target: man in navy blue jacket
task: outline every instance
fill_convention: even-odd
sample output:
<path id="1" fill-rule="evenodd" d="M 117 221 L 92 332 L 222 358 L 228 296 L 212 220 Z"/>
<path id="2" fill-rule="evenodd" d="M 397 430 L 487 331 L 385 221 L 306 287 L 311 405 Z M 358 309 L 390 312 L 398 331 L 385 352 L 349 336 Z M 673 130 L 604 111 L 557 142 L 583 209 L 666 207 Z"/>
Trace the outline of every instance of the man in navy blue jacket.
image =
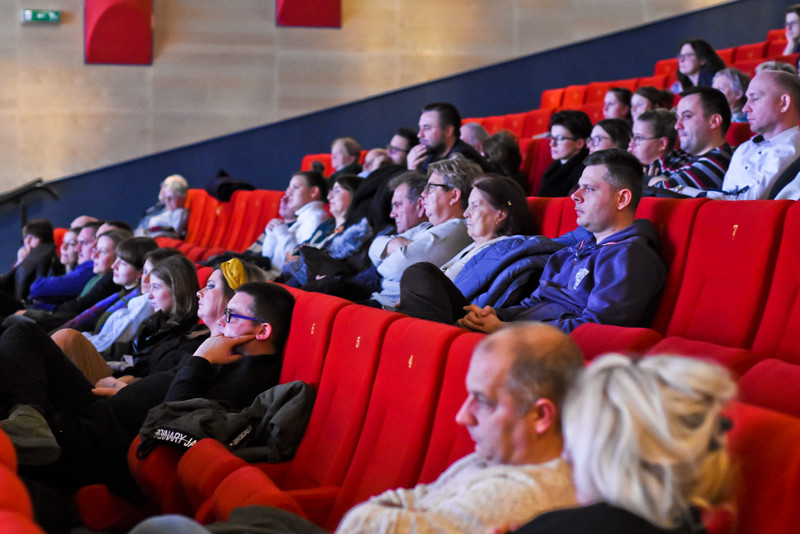
<path id="1" fill-rule="evenodd" d="M 585 161 L 586 166 L 573 195 L 579 228 L 566 237 L 570 237 L 574 243 L 553 254 L 546 265 L 537 290 L 517 306 L 501 309 L 472 305 L 465 307 L 467 314 L 457 323 L 462 327 L 485 332 L 492 332 L 513 321 L 542 321 L 568 332 L 587 322 L 625 326 L 648 326 L 656 311 L 666 275 L 666 269 L 658 254 L 656 229 L 647 219 L 635 220 L 635 210 L 641 195 L 643 179 L 642 167 L 632 155 L 619 148 L 592 153 Z"/>

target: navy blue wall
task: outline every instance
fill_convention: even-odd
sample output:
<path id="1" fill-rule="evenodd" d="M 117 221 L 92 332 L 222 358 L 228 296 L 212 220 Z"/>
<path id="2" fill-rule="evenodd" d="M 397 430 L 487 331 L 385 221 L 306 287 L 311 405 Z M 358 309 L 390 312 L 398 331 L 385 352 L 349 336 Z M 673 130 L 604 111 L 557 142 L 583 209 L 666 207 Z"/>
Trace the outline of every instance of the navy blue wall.
<path id="1" fill-rule="evenodd" d="M 51 182 L 62 198 L 57 203 L 39 194 L 29 207 L 29 217 L 47 217 L 58 226 L 66 226 L 74 216 L 82 213 L 136 222 L 144 210 L 155 200 L 160 180 L 172 173 L 184 174 L 192 187 L 200 187 L 220 169 L 267 189 L 282 189 L 306 153 L 329 152 L 330 141 L 337 136 L 353 135 L 366 147 L 384 146 L 397 127 L 402 125 L 415 127 L 420 107 L 427 102 L 446 100 L 456 104 L 464 116 L 485 116 L 519 112 L 537 108 L 542 90 L 568 85 L 652 75 L 655 60 L 675 56 L 680 40 L 691 37 L 703 37 L 718 49 L 764 40 L 769 29 L 782 26 L 784 9 L 794 1 L 739 0 L 735 2 L 530 56 L 326 110 Z M 0 258 L 12 259 L 19 242 L 19 213 L 12 207 L 0 208 L 0 224 L 5 236 L 0 245 Z"/>

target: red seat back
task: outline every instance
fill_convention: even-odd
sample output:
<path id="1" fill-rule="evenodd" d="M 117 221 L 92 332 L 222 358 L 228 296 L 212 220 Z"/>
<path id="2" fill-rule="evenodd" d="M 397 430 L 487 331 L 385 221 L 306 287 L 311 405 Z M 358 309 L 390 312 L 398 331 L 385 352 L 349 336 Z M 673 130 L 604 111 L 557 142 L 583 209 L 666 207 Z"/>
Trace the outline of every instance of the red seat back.
<path id="1" fill-rule="evenodd" d="M 189 189 L 187 195 L 186 207 L 189 211 L 189 216 L 187 224 L 187 230 L 185 242 L 195 244 L 204 245 L 210 235 L 216 216 L 217 208 L 220 202 L 202 189 Z"/>
<path id="2" fill-rule="evenodd" d="M 348 469 L 344 483 L 326 524 L 327 528 L 333 529 L 347 510 L 356 504 L 389 488 L 413 486 L 418 479 L 433 421 L 435 402 L 439 394 L 446 355 L 452 342 L 464 330 L 414 318 L 403 318 L 391 324 L 387 331 L 363 429 L 352 461 Z"/>
<path id="3" fill-rule="evenodd" d="M 731 124 L 726 134 L 726 140 L 731 147 L 735 148 L 744 142 L 750 139 L 753 135 L 750 129 L 748 122 L 744 122 L 740 123 L 731 123 Z"/>
<path id="4" fill-rule="evenodd" d="M 667 88 L 667 76 L 663 74 L 647 77 L 643 77 L 638 79 L 637 85 L 637 89 L 641 87 L 646 87 L 651 86 L 662 90 Z"/>
<path id="5" fill-rule="evenodd" d="M 243 251 L 253 244 L 263 231 L 269 221 L 278 217 L 278 210 L 280 199 L 284 196 L 284 191 L 256 190 L 252 191 L 235 191 L 230 202 L 234 205 L 229 230 L 230 234 L 224 248 L 239 252 Z"/>
<path id="6" fill-rule="evenodd" d="M 701 206 L 706 203 L 707 199 L 663 199 L 648 197 L 641 200 L 636 212 L 637 218 L 647 218 L 653 223 L 658 233 L 659 241 L 659 255 L 667 267 L 667 276 L 658 311 L 651 327 L 662 334 L 665 332 L 674 308 L 683 281 L 689 244 L 697 214 Z"/>
<path id="7" fill-rule="evenodd" d="M 301 164 L 301 171 L 311 171 L 313 161 L 318 161 L 324 165 L 324 175 L 328 176 L 335 171 L 331 161 L 331 154 L 327 153 L 322 153 L 320 154 L 309 154 L 303 157 Z"/>
<path id="8" fill-rule="evenodd" d="M 672 317 L 667 328 L 667 334 L 720 344 L 731 347 L 750 348 L 766 298 L 766 291 L 771 279 L 784 217 L 791 201 L 712 201 L 701 206 L 696 218 L 687 256 L 687 265 Z"/>
<path id="9" fill-rule="evenodd" d="M 736 62 L 763 59 L 766 51 L 767 42 L 762 42 L 743 45 L 736 47 L 733 57 L 733 61 Z"/>
<path id="10" fill-rule="evenodd" d="M 572 85 L 565 88 L 561 106 L 564 109 L 579 109 L 584 104 L 587 87 L 586 85 Z"/>
<path id="11" fill-rule="evenodd" d="M 534 221 L 536 234 L 552 238 L 558 237 L 561 226 L 561 219 L 563 211 L 563 204 L 565 197 L 556 197 L 552 198 L 544 197 L 527 197 L 528 207 Z"/>
<path id="12" fill-rule="evenodd" d="M 600 121 L 604 119 L 604 104 L 601 100 L 601 102 L 596 102 L 584 103 L 580 108 L 580 110 L 586 113 L 589 117 L 593 125 Z"/>
<path id="13" fill-rule="evenodd" d="M 666 78 L 665 87 L 668 87 L 677 80 L 677 72 L 678 62 L 677 58 L 668 58 L 657 61 L 655 65 L 654 72 L 655 75 L 664 75 Z"/>
<path id="14" fill-rule="evenodd" d="M 556 109 L 561 107 L 564 92 L 564 88 L 557 88 L 543 91 L 541 97 L 540 108 L 547 108 Z"/>
<path id="15" fill-rule="evenodd" d="M 518 137 L 522 137 L 528 117 L 527 111 L 522 113 L 510 114 L 502 116 L 501 129 L 509 131 Z"/>
<path id="16" fill-rule="evenodd" d="M 525 114 L 525 119 L 522 131 L 520 135 L 522 138 L 531 137 L 542 134 L 547 133 L 550 119 L 553 113 L 553 108 L 543 108 L 541 109 L 531 110 Z"/>
<path id="17" fill-rule="evenodd" d="M 767 358 L 757 363 L 746 372 L 738 381 L 739 399 L 745 402 L 794 416 L 800 418 L 800 391 L 797 386 L 800 382 L 800 365 L 773 358 Z"/>
<path id="18" fill-rule="evenodd" d="M 528 180 L 532 187 L 530 194 L 536 195 L 541 184 L 542 177 L 548 166 L 552 163 L 552 159 L 549 140 L 546 138 L 541 138 L 533 140 L 534 146 L 535 144 L 533 159 Z"/>
<path id="19" fill-rule="evenodd" d="M 611 87 L 611 82 L 591 82 L 587 87 L 584 103 L 594 103 L 596 102 L 603 103 L 605 95 Z"/>

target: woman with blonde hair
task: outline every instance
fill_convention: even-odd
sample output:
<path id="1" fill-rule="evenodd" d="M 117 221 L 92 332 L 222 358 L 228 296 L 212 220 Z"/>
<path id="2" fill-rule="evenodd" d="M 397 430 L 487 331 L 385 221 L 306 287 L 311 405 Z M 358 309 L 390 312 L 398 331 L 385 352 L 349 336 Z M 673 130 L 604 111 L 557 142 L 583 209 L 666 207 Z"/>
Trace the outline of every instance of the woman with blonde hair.
<path id="1" fill-rule="evenodd" d="M 731 423 L 721 412 L 735 394 L 735 386 L 727 371 L 716 365 L 693 359 L 674 356 L 654 356 L 635 361 L 620 355 L 608 355 L 597 360 L 588 367 L 567 396 L 563 412 L 565 452 L 573 465 L 573 476 L 580 507 L 555 511 L 539 516 L 515 532 L 523 534 L 546 532 L 574 533 L 581 532 L 604 533 L 670 534 L 704 532 L 697 510 L 720 504 L 728 494 L 730 473 L 725 434 Z"/>

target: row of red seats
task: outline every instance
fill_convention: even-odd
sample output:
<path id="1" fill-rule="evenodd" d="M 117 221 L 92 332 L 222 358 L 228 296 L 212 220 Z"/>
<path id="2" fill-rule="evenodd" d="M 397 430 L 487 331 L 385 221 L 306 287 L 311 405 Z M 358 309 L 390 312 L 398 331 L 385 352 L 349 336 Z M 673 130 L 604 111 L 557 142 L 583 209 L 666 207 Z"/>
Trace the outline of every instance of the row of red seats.
<path id="1" fill-rule="evenodd" d="M 13 445 L 5 433 L 0 428 L 0 532 L 19 534 L 43 534 L 43 530 L 34 522 L 32 502 L 25 486 L 17 475 L 17 458 Z"/>
<path id="2" fill-rule="evenodd" d="M 162 511 L 195 514 L 202 520 L 224 519 L 235 506 L 266 501 L 292 509 L 332 528 L 348 507 L 383 489 L 429 480 L 471 448 L 464 432 L 453 424 L 454 413 L 464 396 L 463 382 L 468 356 L 480 335 L 379 310 L 362 307 L 331 297 L 297 291 L 297 309 L 287 345 L 282 381 L 300 379 L 319 386 L 319 400 L 296 460 L 280 466 L 249 466 L 204 443 L 180 459 L 174 451 L 161 447 L 143 462 L 129 454 L 129 465 L 145 492 Z M 800 316 L 793 305 L 800 283 L 794 275 L 800 251 L 793 230 L 800 221 L 800 207 L 788 201 L 749 201 L 737 202 L 643 198 L 636 215 L 650 219 L 659 231 L 661 255 L 669 270 L 660 308 L 651 329 L 584 325 L 571 334 L 589 360 L 608 350 L 645 354 L 676 353 L 710 358 L 728 367 L 740 378 L 741 398 L 756 407 L 741 408 L 746 414 L 767 414 L 769 408 L 792 415 L 762 415 L 770 420 L 791 421 L 800 414 L 800 397 L 794 388 L 800 357 L 792 332 L 799 330 Z M 97 529 L 131 520 L 124 507 L 100 487 L 83 488 L 77 498 L 85 522 Z M 573 202 L 565 198 L 532 198 L 528 201 L 542 235 L 555 236 L 576 228 Z M 757 475 L 778 468 L 771 464 L 749 472 L 754 488 L 766 484 Z M 751 434 L 744 429 L 739 447 L 752 452 Z M 431 375 L 404 375 L 407 368 Z M 799 422 L 784 431 L 796 436 Z M 248 482 L 255 485 L 251 494 L 241 490 Z"/>
<path id="3" fill-rule="evenodd" d="M 202 261 L 225 250 L 241 252 L 251 245 L 263 231 L 268 221 L 278 216 L 278 205 L 284 191 L 255 190 L 251 191 L 236 191 L 229 202 L 221 202 L 202 189 L 189 189 L 186 206 L 190 213 L 187 225 L 187 232 L 184 240 L 161 237 L 156 239 L 160 246 L 177 248 L 193 261 Z"/>

